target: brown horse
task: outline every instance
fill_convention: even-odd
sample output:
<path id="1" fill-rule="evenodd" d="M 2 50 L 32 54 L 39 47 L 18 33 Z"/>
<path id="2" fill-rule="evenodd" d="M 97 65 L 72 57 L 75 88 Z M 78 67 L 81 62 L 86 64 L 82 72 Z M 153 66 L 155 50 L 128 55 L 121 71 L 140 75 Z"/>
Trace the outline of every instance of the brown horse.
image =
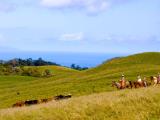
<path id="1" fill-rule="evenodd" d="M 135 81 L 133 81 L 134 86 L 135 88 L 146 87 L 148 86 L 148 83 L 146 81 L 142 80 L 141 82 Z"/>
<path id="2" fill-rule="evenodd" d="M 131 88 L 132 90 L 133 86 L 131 81 L 127 81 L 123 84 L 119 83 L 115 81 L 112 81 L 112 88 L 114 86 L 118 89 L 119 89 Z"/>
<path id="3" fill-rule="evenodd" d="M 114 87 L 114 85 L 117 89 L 121 89 L 121 87 L 120 83 L 116 82 L 117 81 L 112 81 L 112 87 Z"/>
<path id="4" fill-rule="evenodd" d="M 53 98 L 48 98 L 44 99 L 41 99 L 40 101 L 41 103 L 45 103 L 49 102 L 53 100 Z"/>
<path id="5" fill-rule="evenodd" d="M 20 101 L 12 105 L 12 107 L 21 107 L 25 106 L 25 102 L 24 101 Z"/>
<path id="6" fill-rule="evenodd" d="M 158 84 L 160 84 L 160 78 L 159 77 L 151 76 L 150 78 L 152 83 L 153 81 L 154 85 L 154 86 Z"/>

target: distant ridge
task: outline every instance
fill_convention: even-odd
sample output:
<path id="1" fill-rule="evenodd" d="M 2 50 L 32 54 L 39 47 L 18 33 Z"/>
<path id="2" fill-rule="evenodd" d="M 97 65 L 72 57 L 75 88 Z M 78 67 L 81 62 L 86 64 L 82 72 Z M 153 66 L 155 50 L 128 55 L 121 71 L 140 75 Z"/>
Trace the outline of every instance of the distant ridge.
<path id="1" fill-rule="evenodd" d="M 143 52 L 145 53 L 140 53 L 132 55 L 131 55 L 124 57 L 118 57 L 108 60 L 96 68 L 100 67 L 104 67 L 104 66 L 108 67 L 113 65 L 117 65 L 118 68 L 118 65 L 128 65 L 143 64 L 149 64 L 156 65 L 160 65 L 160 52 Z"/>

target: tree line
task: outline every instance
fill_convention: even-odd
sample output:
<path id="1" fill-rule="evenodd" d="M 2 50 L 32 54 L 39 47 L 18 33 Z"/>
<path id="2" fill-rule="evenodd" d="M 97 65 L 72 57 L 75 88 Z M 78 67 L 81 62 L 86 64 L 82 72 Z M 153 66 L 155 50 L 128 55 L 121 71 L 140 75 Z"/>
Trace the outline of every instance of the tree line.
<path id="1" fill-rule="evenodd" d="M 20 75 L 25 76 L 42 77 L 50 77 L 54 75 L 53 71 L 48 69 L 42 70 L 37 67 L 29 67 L 32 66 L 40 66 L 53 65 L 60 66 L 62 65 L 52 62 L 46 61 L 41 58 L 40 58 L 36 60 L 30 59 L 32 58 L 27 59 L 23 59 L 17 58 L 19 59 L 14 59 L 6 61 L 0 60 L 0 75 Z M 80 70 L 80 71 L 88 69 L 88 67 L 81 67 L 78 65 L 73 64 L 69 67 L 76 70 Z"/>
<path id="2" fill-rule="evenodd" d="M 0 64 L 6 66 L 10 65 L 14 67 L 23 66 L 40 66 L 53 65 L 60 66 L 60 65 L 54 62 L 46 61 L 41 58 L 40 58 L 36 60 L 31 59 L 33 58 L 23 59 L 17 58 L 15 59 L 14 59 L 6 61 L 0 60 Z"/>
<path id="3" fill-rule="evenodd" d="M 17 67 L 24 66 L 41 66 L 52 65 L 61 66 L 61 65 L 54 62 L 46 61 L 41 58 L 36 59 L 38 60 L 34 60 L 31 58 L 25 59 L 15 58 L 17 59 L 7 60 L 9 61 L 0 60 L 0 65 L 7 66 Z M 89 68 L 87 67 L 82 67 L 78 65 L 74 64 L 71 64 L 70 68 L 77 70 L 85 70 Z"/>

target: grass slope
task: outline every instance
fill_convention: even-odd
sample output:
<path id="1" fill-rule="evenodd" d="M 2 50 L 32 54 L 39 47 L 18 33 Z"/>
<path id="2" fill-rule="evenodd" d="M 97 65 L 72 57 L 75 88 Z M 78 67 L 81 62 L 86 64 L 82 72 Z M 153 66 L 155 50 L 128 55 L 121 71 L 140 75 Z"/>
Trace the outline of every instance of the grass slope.
<path id="1" fill-rule="evenodd" d="M 158 86 L 159 87 L 154 87 L 139 89 L 129 90 L 125 90 L 113 92 L 102 93 L 79 97 L 68 100 L 57 102 L 54 101 L 47 104 L 43 104 L 35 106 L 30 107 L 18 108 L 14 108 L 2 110 L 0 112 L 0 119 L 3 120 L 159 120 L 160 118 L 159 113 L 160 115 L 160 93 L 159 91 L 160 87 Z"/>
<path id="2" fill-rule="evenodd" d="M 36 99 L 48 97 L 53 95 L 52 90 L 56 95 L 56 91 L 58 91 L 58 87 L 56 88 L 55 86 L 54 89 L 52 85 L 53 83 L 56 87 L 55 83 L 59 84 L 60 80 L 61 79 L 71 75 L 74 74 L 78 73 L 78 71 L 77 71 L 63 67 L 53 66 L 47 66 L 43 67 L 39 67 L 37 68 L 42 70 L 47 68 L 53 71 L 54 76 L 50 78 L 39 78 L 24 76 L 0 76 L 0 108 L 11 107 L 13 103 L 17 102 L 18 101 L 30 99 Z M 18 97 L 17 92 L 20 92 L 20 94 Z"/>
<path id="3" fill-rule="evenodd" d="M 50 66 L 42 67 L 38 68 L 41 69 L 52 69 L 54 74 L 56 75 L 50 78 L 35 78 L 31 77 L 9 76 L 0 76 L 0 108 L 4 108 L 9 107 L 14 103 L 21 100 L 32 99 L 37 99 L 41 98 L 50 97 L 59 94 L 71 93 L 75 96 L 87 95 L 88 94 L 97 93 L 116 90 L 116 89 L 111 87 L 111 81 L 114 80 L 119 80 L 121 74 L 125 74 L 126 75 L 128 80 L 135 80 L 137 75 L 139 74 L 143 76 L 145 76 L 156 75 L 159 71 L 160 73 L 160 53 L 140 53 L 142 54 L 138 54 L 111 60 L 95 68 L 90 69 L 85 71 L 81 71 L 81 72 L 62 67 L 54 67 L 56 66 L 48 67 Z M 19 96 L 16 95 L 16 92 L 20 92 Z"/>

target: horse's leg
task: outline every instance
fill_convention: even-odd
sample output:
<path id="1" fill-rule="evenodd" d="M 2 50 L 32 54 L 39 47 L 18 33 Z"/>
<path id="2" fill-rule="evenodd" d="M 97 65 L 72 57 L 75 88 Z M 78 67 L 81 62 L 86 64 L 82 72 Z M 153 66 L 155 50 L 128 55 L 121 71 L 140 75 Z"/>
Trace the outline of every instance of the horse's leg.
<path id="1" fill-rule="evenodd" d="M 133 87 L 132 82 L 130 82 L 130 86 L 132 90 Z"/>
<path id="2" fill-rule="evenodd" d="M 130 84 L 132 90 L 133 86 L 131 83 L 131 86 Z"/>
<path id="3" fill-rule="evenodd" d="M 136 88 L 135 82 L 133 83 L 135 88 Z"/>
<path id="4" fill-rule="evenodd" d="M 144 86 L 143 82 L 139 83 L 141 84 L 141 87 L 145 87 Z"/>
<path id="5" fill-rule="evenodd" d="M 127 84 L 125 88 L 129 88 L 129 84 L 128 86 Z"/>
<path id="6" fill-rule="evenodd" d="M 134 82 L 134 85 L 136 89 L 137 87 L 137 83 Z"/>

